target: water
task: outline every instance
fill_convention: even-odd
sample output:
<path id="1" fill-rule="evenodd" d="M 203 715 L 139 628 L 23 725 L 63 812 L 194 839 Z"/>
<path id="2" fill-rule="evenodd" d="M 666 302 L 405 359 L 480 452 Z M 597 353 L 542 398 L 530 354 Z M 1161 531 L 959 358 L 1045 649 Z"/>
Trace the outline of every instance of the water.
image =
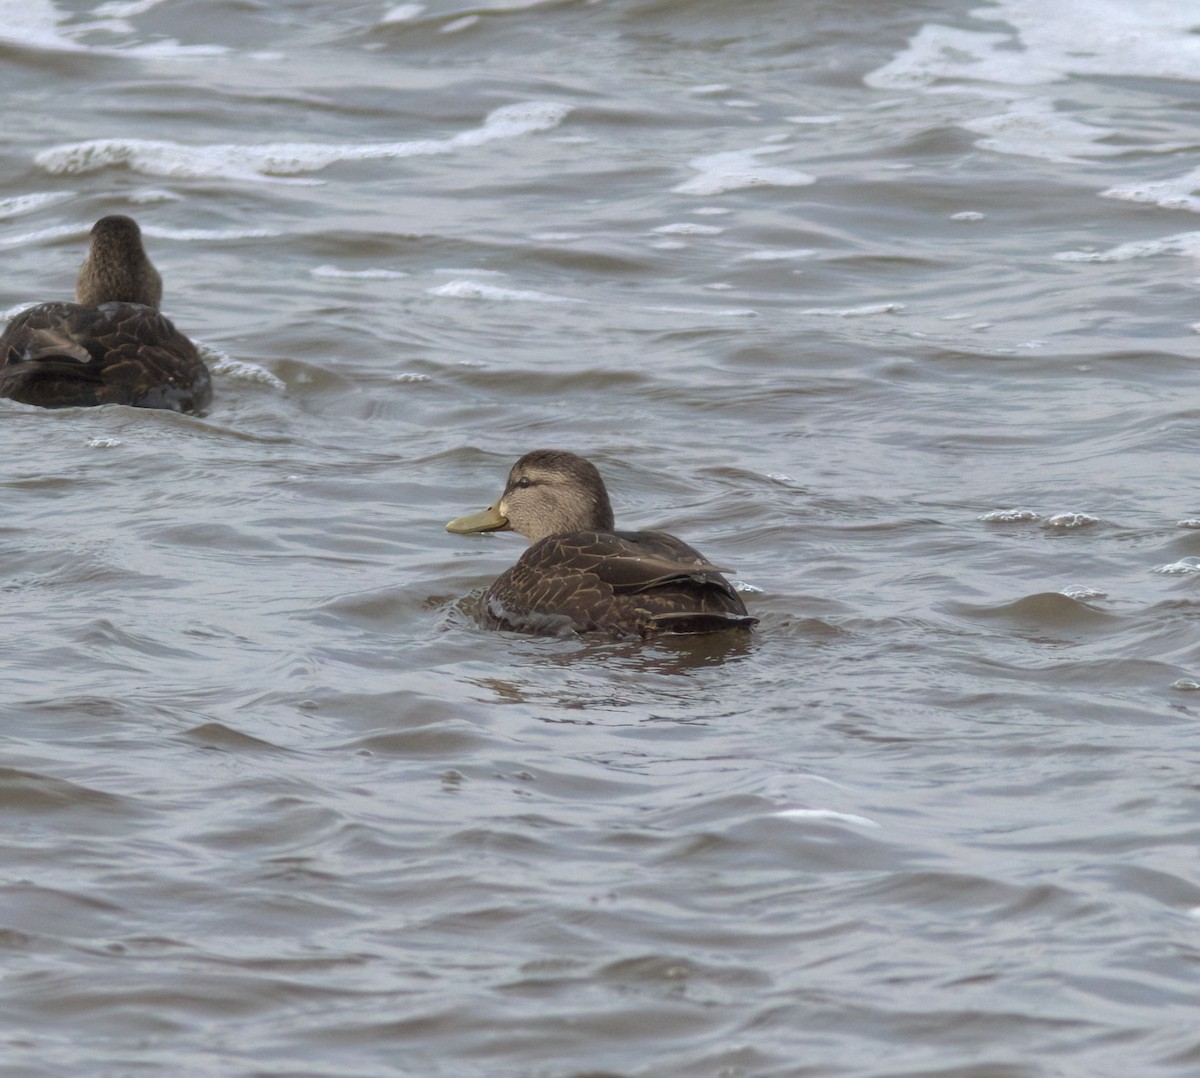
<path id="1" fill-rule="evenodd" d="M 1193 488 L 1200 188 L 1196 143 L 1200 8 L 1191 0 L 795 4 L 793 0 L 312 4 L 27 3 L 1 3 L 7 139 L 0 154 L 0 307 L 68 296 L 93 220 L 131 212 L 165 280 L 165 311 L 208 350 L 216 398 L 206 418 L 116 409 L 46 412 L 0 401 L 5 431 L 0 1049 L 6 1075 L 948 1076 L 1006 1078 L 1200 1073 L 1197 741 L 1200 503 Z M 494 499 L 513 460 L 535 447 L 568 447 L 599 464 L 623 527 L 667 527 L 737 574 L 761 631 L 747 641 L 579 642 L 487 633 L 470 621 L 470 600 L 522 550 L 516 536 L 450 537 L 441 525 Z"/>

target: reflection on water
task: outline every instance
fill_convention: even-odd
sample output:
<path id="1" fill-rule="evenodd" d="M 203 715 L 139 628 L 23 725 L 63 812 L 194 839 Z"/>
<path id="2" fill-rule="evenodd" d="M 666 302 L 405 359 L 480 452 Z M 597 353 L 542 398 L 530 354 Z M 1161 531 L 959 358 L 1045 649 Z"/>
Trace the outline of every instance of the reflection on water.
<path id="1" fill-rule="evenodd" d="M 116 408 L 48 412 L 0 401 L 5 424 L 3 849 L 4 1059 L 13 1074 L 230 1073 L 506 1075 L 1093 1074 L 1192 1074 L 1199 1049 L 1194 1019 L 1196 622 L 1195 381 L 1195 19 L 1185 6 L 936 1 L 933 5 L 651 2 L 326 5 L 2 4 L 10 129 L 0 194 L 5 311 L 71 294 L 82 235 L 104 213 L 131 213 L 154 240 L 172 320 L 204 345 L 216 398 L 205 419 Z M 738 571 L 757 632 L 625 642 L 530 637 L 479 628 L 478 597 L 524 547 L 519 539 L 453 543 L 442 522 L 492 498 L 494 477 L 535 446 L 569 447 L 598 463 L 623 525 L 669 529 Z"/>

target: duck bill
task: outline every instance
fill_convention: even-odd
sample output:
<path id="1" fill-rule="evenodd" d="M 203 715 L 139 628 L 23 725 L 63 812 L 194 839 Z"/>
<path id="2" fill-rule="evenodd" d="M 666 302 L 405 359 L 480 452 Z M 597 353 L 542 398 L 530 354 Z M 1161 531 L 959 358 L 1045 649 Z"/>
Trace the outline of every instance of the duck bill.
<path id="1" fill-rule="evenodd" d="M 447 531 L 458 534 L 468 534 L 504 530 L 510 530 L 511 526 L 507 517 L 500 512 L 497 503 L 480 512 L 455 519 L 444 525 Z"/>

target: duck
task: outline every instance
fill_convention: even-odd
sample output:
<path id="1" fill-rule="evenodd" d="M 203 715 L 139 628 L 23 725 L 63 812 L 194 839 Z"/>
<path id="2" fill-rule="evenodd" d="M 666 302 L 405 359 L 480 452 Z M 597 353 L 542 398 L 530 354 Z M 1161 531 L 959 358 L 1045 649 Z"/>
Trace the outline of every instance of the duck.
<path id="1" fill-rule="evenodd" d="M 114 404 L 197 413 L 208 407 L 212 399 L 211 376 L 195 345 L 160 312 L 163 280 L 145 252 L 140 227 L 130 216 L 112 215 L 100 218 L 91 229 L 88 248 L 76 281 L 75 302 L 46 302 L 17 313 L 0 336 L 0 397 L 47 408 L 83 407 Z"/>
<path id="2" fill-rule="evenodd" d="M 681 539 L 662 531 L 617 531 L 607 489 L 597 468 L 584 457 L 565 450 L 544 449 L 527 452 L 513 465 L 500 498 L 485 510 L 449 521 L 445 530 L 460 535 L 512 529 L 532 541 L 519 560 L 492 583 L 483 596 L 483 621 L 486 627 L 545 635 L 598 634 L 621 638 L 750 630 L 757 623 L 724 573 Z"/>

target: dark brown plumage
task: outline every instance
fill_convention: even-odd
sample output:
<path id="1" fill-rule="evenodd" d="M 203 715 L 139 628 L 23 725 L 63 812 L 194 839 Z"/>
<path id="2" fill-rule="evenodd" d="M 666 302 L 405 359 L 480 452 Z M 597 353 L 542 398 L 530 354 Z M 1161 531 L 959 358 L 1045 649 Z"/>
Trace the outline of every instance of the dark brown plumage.
<path id="1" fill-rule="evenodd" d="M 192 412 L 202 411 L 211 401 L 211 377 L 194 344 L 157 310 L 162 296 L 162 279 L 144 251 L 139 226 L 129 217 L 116 215 L 101 218 L 92 229 L 89 249 L 78 274 L 75 303 L 49 302 L 24 310 L 12 320 L 0 338 L 0 397 L 50 408 L 118 404 Z"/>
<path id="2" fill-rule="evenodd" d="M 600 474 L 591 463 L 571 452 L 541 449 L 524 455 L 512 468 L 502 497 L 485 511 L 449 522 L 446 529 L 460 534 L 512 529 L 534 541 L 517 563 L 494 582 L 484 596 L 484 618 L 491 627 L 546 634 L 597 632 L 615 636 L 647 636 L 659 633 L 699 633 L 752 627 L 756 622 L 720 570 L 689 545 L 669 533 L 653 531 L 630 532 L 614 530 L 612 508 Z"/>

